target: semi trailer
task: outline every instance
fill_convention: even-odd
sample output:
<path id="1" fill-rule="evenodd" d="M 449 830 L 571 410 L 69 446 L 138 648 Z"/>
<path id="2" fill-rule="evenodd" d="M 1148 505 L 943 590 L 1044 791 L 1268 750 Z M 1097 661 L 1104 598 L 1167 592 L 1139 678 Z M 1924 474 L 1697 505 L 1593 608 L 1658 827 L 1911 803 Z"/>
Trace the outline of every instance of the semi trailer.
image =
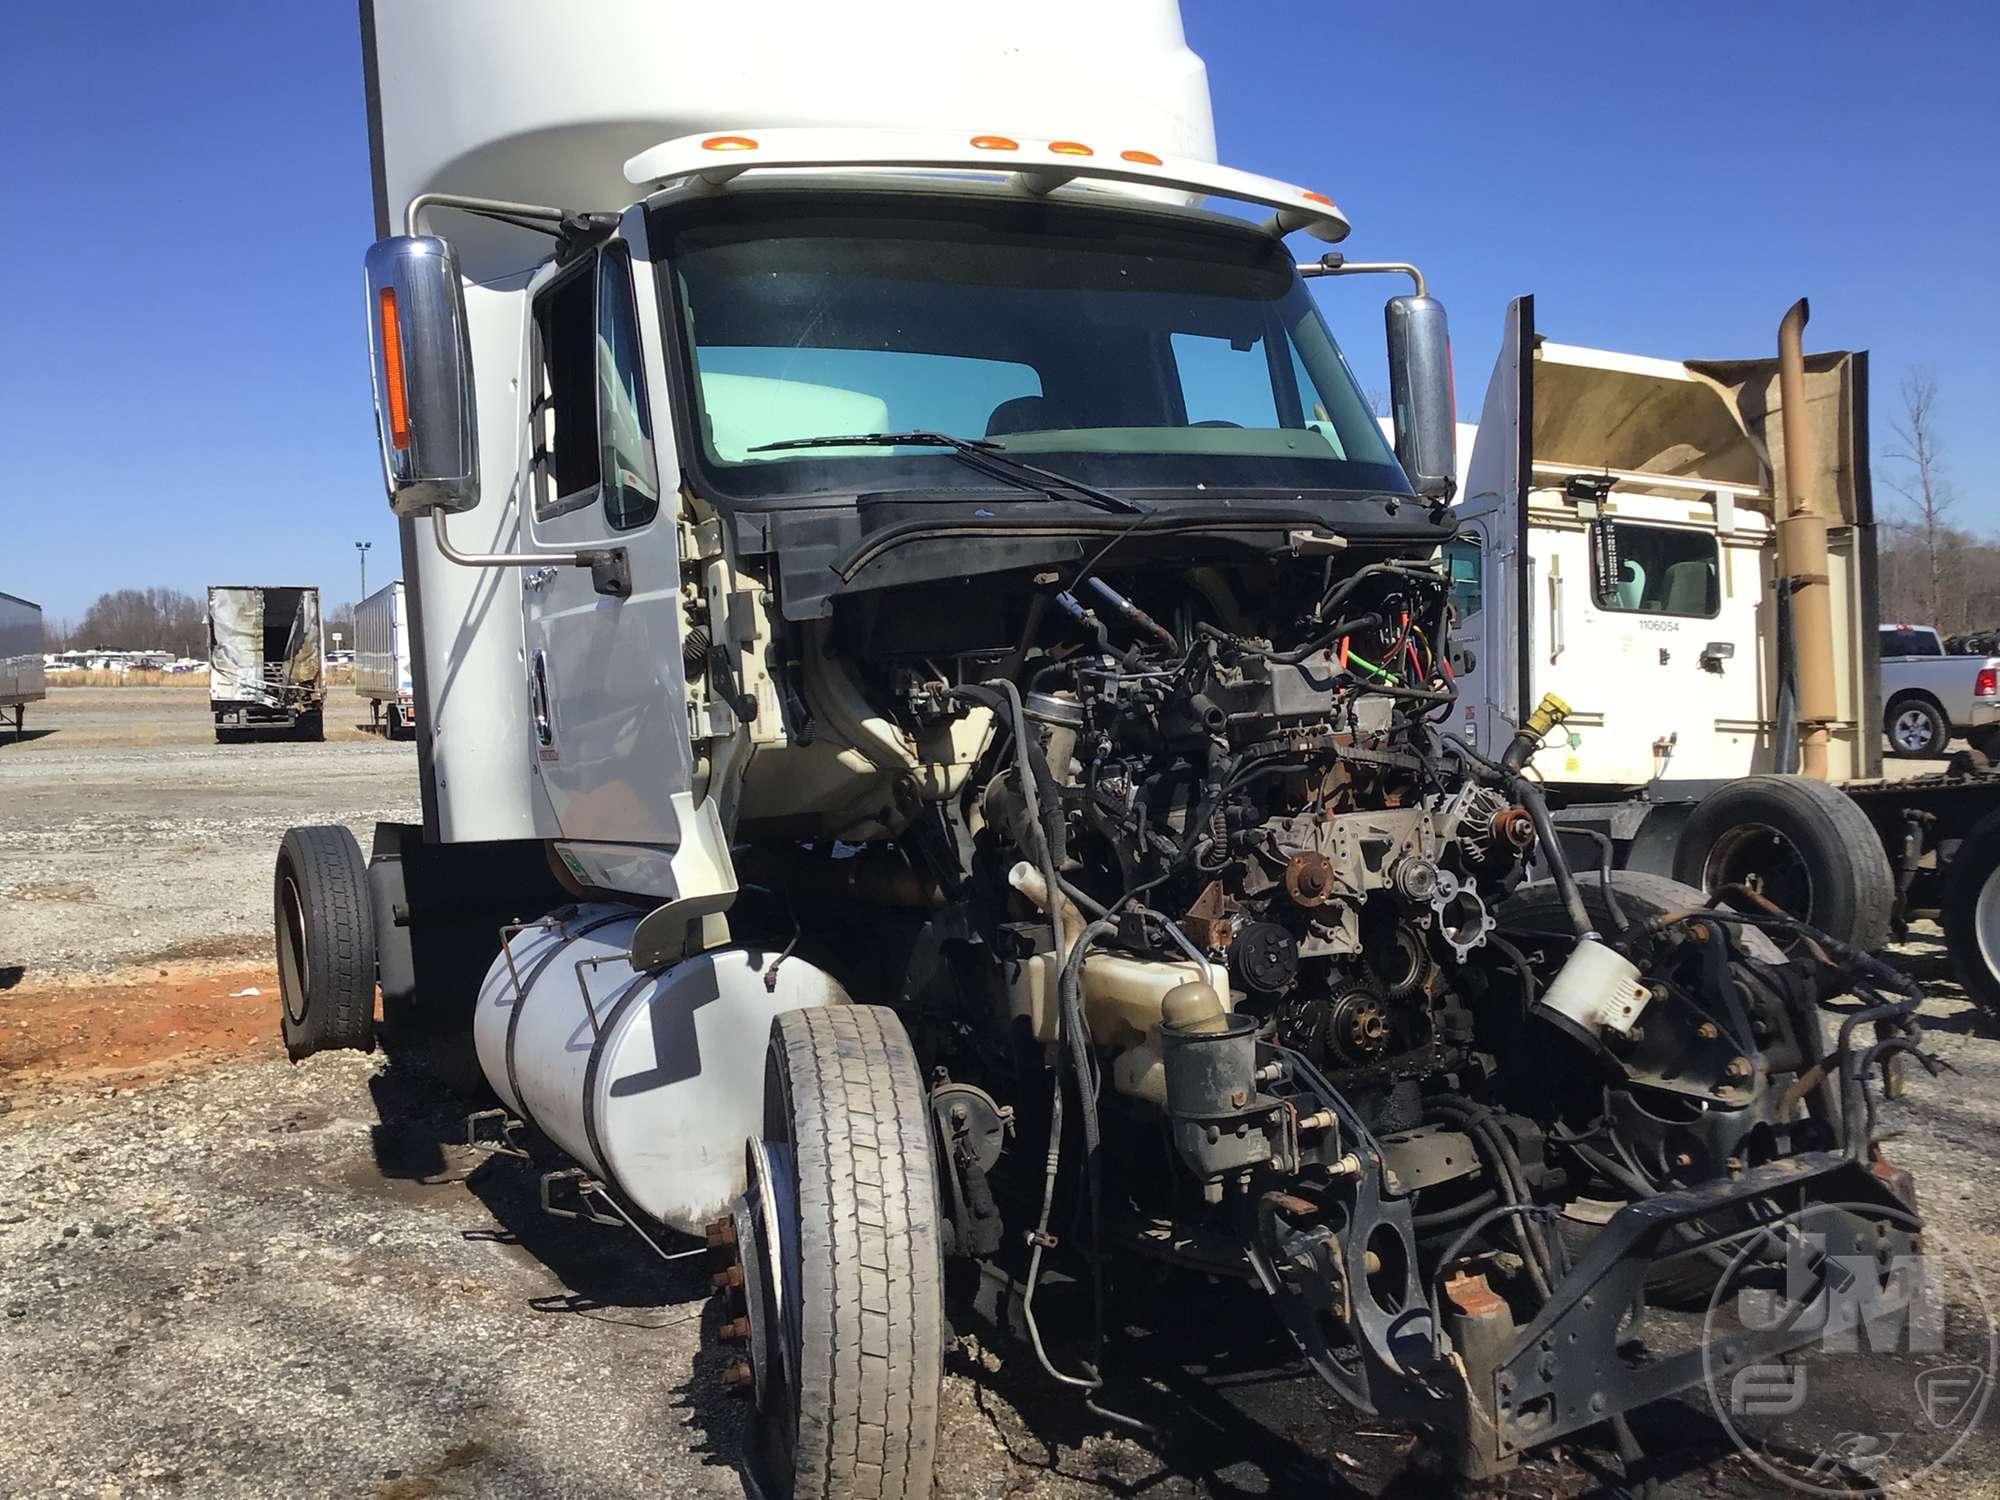
<path id="1" fill-rule="evenodd" d="M 1649 1339 L 1646 1306 L 1725 1292 L 1713 1251 L 1738 1224 L 1826 1204 L 1826 1261 L 1871 1266 L 1914 1233 L 1913 1187 L 1871 1136 L 1870 1069 L 1918 1041 L 1908 980 L 1846 946 L 1770 913 L 1721 913 L 1671 881 L 1575 877 L 1530 769 L 1557 704 L 1497 744 L 1451 733 L 1449 577 L 1432 559 L 1453 531 L 1454 423 L 1445 312 L 1414 265 L 1329 255 L 1350 225 L 1330 194 L 1217 164 L 1204 74 L 1166 0 L 1097 12 L 1032 0 L 993 16 L 912 7 L 908 26 L 780 3 L 755 44 L 712 8 L 626 2 L 559 14 L 531 4 L 363 6 L 378 233 L 364 266 L 380 452 L 410 601 L 424 824 L 378 826 L 369 858 L 344 828 L 291 829 L 273 880 L 284 1038 L 291 1055 L 374 1044 L 377 982 L 385 1034 L 491 1094 L 468 1128 L 546 1161 L 545 1202 L 639 1232 L 706 1235 L 763 1487 L 792 1496 L 926 1496 L 935 1462 L 947 1260 L 980 1263 L 1011 1286 L 1047 1377 L 1108 1422 L 1139 1359 L 1105 1317 L 1102 1268 L 1116 1256 L 1165 1258 L 1257 1288 L 1314 1373 L 1356 1413 L 1410 1423 L 1444 1463 L 1477 1475 L 1599 1423 L 1701 1380 L 1703 1349 Z M 1356 274 L 1410 280 L 1384 304 L 1394 442 L 1382 438 L 1307 283 Z M 1877 998 L 1874 1051 L 1822 1025 L 1820 1001 L 1853 990 Z M 1784 1319 L 1730 1336 L 1728 1358 L 1774 1359 L 1812 1336 Z M 1058 1270 L 1097 1290 L 1059 1321 L 1035 1295 Z"/>
<path id="2" fill-rule="evenodd" d="M 411 661 L 410 624 L 404 584 L 398 580 L 369 596 L 354 608 L 353 678 L 356 695 L 369 704 L 372 724 L 379 724 L 390 739 L 418 732 Z"/>
<path id="3" fill-rule="evenodd" d="M 261 729 L 283 729 L 316 741 L 324 736 L 325 658 L 317 587 L 211 586 L 208 591 L 210 708 L 218 744 L 246 739 Z"/>
<path id="4" fill-rule="evenodd" d="M 1938 656 L 1935 632 L 1879 623 L 1864 352 L 1803 353 L 1804 303 L 1785 317 L 1777 359 L 1669 360 L 1562 344 L 1541 335 L 1528 297 L 1511 306 L 1444 556 L 1457 590 L 1455 731 L 1475 746 L 1503 741 L 1544 693 L 1555 692 L 1568 712 L 1534 765 L 1559 829 L 1571 829 L 1574 856 L 1677 879 L 1741 905 L 1767 900 L 1860 948 L 1881 948 L 1923 916 L 1940 921 L 1957 976 L 1975 1002 L 2000 1014 L 2000 787 L 1985 730 L 1943 772 L 1885 779 L 1882 752 L 1923 702 L 1955 704 L 1949 723 L 1980 726 L 1998 662 Z M 1788 553 L 1784 532 L 1803 512 L 1825 535 L 1813 561 Z M 1938 678 L 1918 682 L 1896 658 L 1927 639 Z"/>
<path id="5" fill-rule="evenodd" d="M 44 653 L 46 646 L 40 605 L 10 594 L 0 593 L 0 719 L 10 710 L 16 737 L 24 733 L 25 706 L 45 699 Z"/>

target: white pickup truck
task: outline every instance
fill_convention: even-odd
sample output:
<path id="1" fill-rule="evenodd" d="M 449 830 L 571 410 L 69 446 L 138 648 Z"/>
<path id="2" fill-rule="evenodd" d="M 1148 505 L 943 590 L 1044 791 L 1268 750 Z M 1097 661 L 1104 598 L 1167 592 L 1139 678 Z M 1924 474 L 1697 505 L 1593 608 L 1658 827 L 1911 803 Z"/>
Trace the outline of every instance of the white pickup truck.
<path id="1" fill-rule="evenodd" d="M 1948 655 L 1936 630 L 1928 626 L 1886 622 L 1880 628 L 1881 697 L 1884 704 L 1884 727 L 1893 754 L 1907 758 L 1941 757 L 1953 736 L 1962 736 L 1990 759 L 2000 760 L 2000 657 Z"/>

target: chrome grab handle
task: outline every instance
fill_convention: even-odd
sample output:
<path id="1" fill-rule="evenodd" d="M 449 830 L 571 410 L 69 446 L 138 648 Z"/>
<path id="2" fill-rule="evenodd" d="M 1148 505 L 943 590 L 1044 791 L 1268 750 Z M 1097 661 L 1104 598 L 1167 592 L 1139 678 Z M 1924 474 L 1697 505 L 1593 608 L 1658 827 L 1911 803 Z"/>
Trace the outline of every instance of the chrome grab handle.
<path id="1" fill-rule="evenodd" d="M 545 747 L 553 745 L 553 731 L 550 712 L 545 649 L 537 648 L 533 653 L 531 675 L 531 711 L 538 742 Z"/>

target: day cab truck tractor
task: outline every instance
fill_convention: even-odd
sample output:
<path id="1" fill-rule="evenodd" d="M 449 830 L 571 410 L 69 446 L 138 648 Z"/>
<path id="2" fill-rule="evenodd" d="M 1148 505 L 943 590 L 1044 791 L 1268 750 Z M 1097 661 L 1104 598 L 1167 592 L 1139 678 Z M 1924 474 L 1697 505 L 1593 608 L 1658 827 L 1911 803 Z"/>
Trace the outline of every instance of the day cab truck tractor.
<path id="1" fill-rule="evenodd" d="M 1456 732 L 1472 745 L 1502 744 L 1546 692 L 1566 710 L 1532 767 L 1576 858 L 1676 878 L 1743 910 L 1771 903 L 1867 950 L 1882 947 L 1921 916 L 1940 920 L 1956 973 L 1971 999 L 2000 1014 L 2000 782 L 1978 741 L 1938 774 L 1882 778 L 1882 729 L 1893 743 L 1918 700 L 1954 703 L 1950 721 L 1981 732 L 1998 662 L 1963 656 L 1905 662 L 1877 645 L 1935 633 L 1877 623 L 1875 526 L 1869 485 L 1866 353 L 1803 354 L 1804 303 L 1785 317 L 1776 360 L 1677 361 L 1557 344 L 1535 330 L 1532 298 L 1511 306 L 1444 558 L 1458 589 Z"/>
<path id="2" fill-rule="evenodd" d="M 1712 1250 L 1737 1222 L 1828 1204 L 1827 1256 L 1868 1268 L 1912 1233 L 1911 1185 L 1869 1138 L 1869 1060 L 1917 1045 L 1907 980 L 1863 955 L 1771 914 L 1715 914 L 1697 891 L 1651 878 L 1581 882 L 1556 842 L 1524 734 L 1473 747 L 1438 722 L 1457 702 L 1446 666 L 1453 415 L 1444 312 L 1411 266 L 1300 258 L 1350 230 L 1331 196 L 1215 163 L 1206 80 L 1171 4 L 926 11 L 907 27 L 797 3 L 765 8 L 755 42 L 713 6 L 372 5 L 363 12 L 379 229 L 366 277 L 378 425 L 414 629 L 424 826 L 378 826 L 369 860 L 342 828 L 288 832 L 274 878 L 284 1037 L 293 1055 L 372 1043 L 377 978 L 389 1037 L 475 1067 L 498 1100 L 473 1126 L 552 1163 L 550 1206 L 643 1231 L 707 1234 L 762 1488 L 791 1496 L 927 1496 L 935 1469 L 947 1259 L 1007 1280 L 1049 1380 L 1112 1423 L 1142 1356 L 1105 1317 L 1102 1271 L 1114 1258 L 1160 1258 L 1254 1287 L 1318 1378 L 1358 1415 L 1410 1423 L 1443 1462 L 1476 1475 L 1602 1423 L 1632 1452 L 1626 1411 L 1702 1379 L 1702 1347 L 1651 1337 L 1648 1306 L 1728 1291 Z M 1386 445 L 1305 282 L 1327 272 L 1412 277 L 1386 305 L 1395 441 Z M 1821 999 L 1875 994 L 1887 1050 L 1865 1052 L 1821 1024 Z M 1729 1334 L 1728 1358 L 1771 1359 L 1813 1337 L 1798 1319 Z M 1056 1272 L 1087 1293 L 1036 1302 Z M 1863 1269 L 1890 1314 L 1908 1295 Z"/>

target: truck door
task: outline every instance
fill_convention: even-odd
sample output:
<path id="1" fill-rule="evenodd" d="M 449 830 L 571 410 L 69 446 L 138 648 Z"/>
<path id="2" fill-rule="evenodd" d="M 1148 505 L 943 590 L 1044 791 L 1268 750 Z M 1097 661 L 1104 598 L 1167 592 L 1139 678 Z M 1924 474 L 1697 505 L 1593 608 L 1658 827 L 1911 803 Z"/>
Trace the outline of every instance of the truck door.
<path id="1" fill-rule="evenodd" d="M 529 701 L 532 767 L 564 839 L 674 847 L 683 835 L 673 798 L 690 790 L 692 756 L 684 675 L 674 496 L 662 477 L 678 473 L 664 411 L 656 429 L 652 394 L 665 390 L 657 312 L 639 218 L 634 214 L 622 235 L 543 275 L 532 295 L 527 330 L 527 481 L 523 487 L 524 521 L 538 549 L 616 548 L 624 551 L 631 591 L 623 596 L 587 568 L 554 565 L 528 571 L 523 579 L 524 651 L 522 689 Z"/>
<path id="2" fill-rule="evenodd" d="M 1509 304 L 1500 353 L 1491 375 L 1466 476 L 1464 499 L 1453 509 L 1460 523 L 1460 538 L 1446 548 L 1461 620 L 1453 641 L 1460 675 L 1456 728 L 1471 742 L 1488 751 L 1505 744 L 1523 716 L 1529 695 L 1532 565 L 1526 548 L 1526 508 L 1533 416 L 1533 298 L 1524 296 Z M 1476 568 L 1477 585 L 1466 575 Z"/>
<path id="3" fill-rule="evenodd" d="M 1743 724 L 1754 735 L 1759 664 L 1756 658 L 1755 609 L 1760 587 L 1754 551 L 1741 589 L 1725 594 L 1720 541 L 1714 529 L 1688 501 L 1657 502 L 1620 495 L 1595 519 L 1549 529 L 1547 550 L 1563 557 L 1562 600 L 1569 638 L 1564 655 L 1543 674 L 1543 683 L 1573 705 L 1578 747 L 1548 769 L 1557 778 L 1625 786 L 1713 774 L 1718 760 L 1736 762 L 1724 775 L 1743 775 L 1754 768 L 1748 748 L 1731 745 L 1728 757 L 1716 755 L 1724 719 Z M 1709 657 L 1717 642 L 1743 652 L 1740 660 Z M 1546 550 L 1539 525 L 1532 541 L 1538 556 Z M 1742 689 L 1731 713 L 1730 690 Z"/>

